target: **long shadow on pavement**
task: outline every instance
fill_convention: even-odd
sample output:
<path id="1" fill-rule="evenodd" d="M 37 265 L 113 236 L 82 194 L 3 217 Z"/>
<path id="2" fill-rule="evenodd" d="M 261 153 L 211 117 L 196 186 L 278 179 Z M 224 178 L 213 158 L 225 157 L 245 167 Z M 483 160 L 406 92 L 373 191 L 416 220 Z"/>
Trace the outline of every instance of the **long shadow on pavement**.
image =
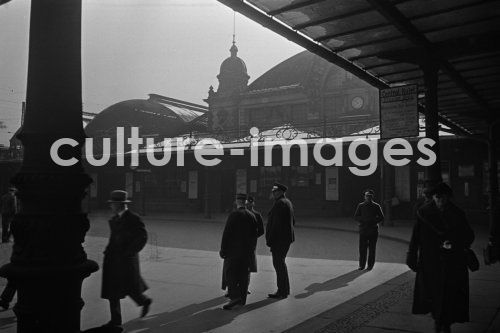
<path id="1" fill-rule="evenodd" d="M 197 333 L 206 332 L 231 323 L 237 317 L 245 313 L 265 306 L 277 301 L 272 299 L 267 299 L 256 302 L 228 311 L 213 307 L 222 305 L 228 300 L 222 296 L 199 304 L 193 304 L 171 312 L 167 312 L 149 316 L 142 320 L 134 320 L 125 324 L 124 329 L 128 332 L 168 332 Z"/>
<path id="2" fill-rule="evenodd" d="M 6 317 L 0 318 L 0 329 L 2 328 L 6 328 L 4 327 L 9 326 L 16 323 L 17 321 L 17 320 L 16 316 L 9 316 L 11 317 Z M 3 312 L 5 311 L 0 311 Z"/>
<path id="3" fill-rule="evenodd" d="M 345 274 L 329 280 L 322 283 L 314 283 L 306 287 L 304 293 L 296 295 L 295 298 L 300 299 L 309 297 L 318 292 L 326 291 L 330 291 L 344 287 L 348 286 L 348 283 L 354 280 L 358 277 L 368 272 L 364 270 L 359 270 L 357 269 Z"/>

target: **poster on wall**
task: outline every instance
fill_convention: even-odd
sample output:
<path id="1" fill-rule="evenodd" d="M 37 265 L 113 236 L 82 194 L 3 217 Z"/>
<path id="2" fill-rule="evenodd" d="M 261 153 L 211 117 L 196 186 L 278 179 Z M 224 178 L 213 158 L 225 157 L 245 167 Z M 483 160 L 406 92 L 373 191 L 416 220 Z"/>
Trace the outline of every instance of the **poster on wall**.
<path id="1" fill-rule="evenodd" d="M 257 191 L 257 180 L 250 180 L 250 193 L 256 193 Z"/>
<path id="2" fill-rule="evenodd" d="M 95 198 L 97 197 L 98 185 L 98 175 L 97 173 L 93 173 L 92 172 L 91 177 L 93 181 L 90 185 L 90 196 L 91 198 Z"/>
<path id="3" fill-rule="evenodd" d="M 131 172 L 127 172 L 125 175 L 125 189 L 130 197 L 133 197 L 134 191 L 134 186 L 133 182 L 134 180 L 133 173 Z"/>
<path id="4" fill-rule="evenodd" d="M 194 171 L 189 171 L 188 178 L 189 185 L 188 186 L 188 199 L 197 199 L 198 197 L 198 173 L 195 169 Z"/>
<path id="5" fill-rule="evenodd" d="M 237 169 L 236 172 L 236 193 L 247 193 L 247 174 L 246 169 Z"/>
<path id="6" fill-rule="evenodd" d="M 325 170 L 325 176 L 326 180 L 325 182 L 326 200 L 331 201 L 338 201 L 339 199 L 338 180 L 338 168 L 336 167 L 327 167 Z"/>

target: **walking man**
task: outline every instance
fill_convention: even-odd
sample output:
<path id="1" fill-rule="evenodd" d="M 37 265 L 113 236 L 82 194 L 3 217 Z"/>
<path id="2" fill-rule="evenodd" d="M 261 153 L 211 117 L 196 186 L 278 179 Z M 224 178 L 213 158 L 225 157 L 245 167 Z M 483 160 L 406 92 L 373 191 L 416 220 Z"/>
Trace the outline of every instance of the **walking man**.
<path id="1" fill-rule="evenodd" d="M 228 216 L 222 237 L 220 255 L 224 260 L 224 278 L 227 284 L 230 301 L 222 307 L 225 310 L 229 310 L 238 305 L 245 305 L 246 301 L 249 282 L 249 274 L 253 250 L 253 242 L 256 232 L 256 224 L 255 217 L 245 208 L 246 194 L 237 194 L 235 202 L 237 208 Z"/>
<path id="2" fill-rule="evenodd" d="M 368 265 L 367 270 L 372 270 L 375 262 L 376 246 L 378 235 L 378 224 L 383 221 L 384 217 L 382 210 L 379 204 L 373 201 L 374 194 L 374 190 L 366 190 L 364 193 L 364 201 L 358 204 L 354 217 L 359 224 L 359 270 L 365 269 L 367 258 L 367 250 L 368 252 Z"/>
<path id="3" fill-rule="evenodd" d="M 287 298 L 290 293 L 290 286 L 287 268 L 285 260 L 291 244 L 295 240 L 294 233 L 294 229 L 295 221 L 293 207 L 291 201 L 284 195 L 288 188 L 284 185 L 279 183 L 274 183 L 272 190 L 272 194 L 275 201 L 268 215 L 268 222 L 266 228 L 266 242 L 271 251 L 273 264 L 277 277 L 277 292 L 268 295 L 269 298 L 273 298 L 282 299 Z"/>
<path id="4" fill-rule="evenodd" d="M 129 295 L 137 305 L 142 307 L 141 317 L 143 317 L 148 313 L 152 300 L 143 294 L 147 287 L 140 274 L 139 253 L 145 245 L 147 241 L 147 233 L 144 224 L 139 216 L 129 210 L 127 204 L 131 202 L 127 197 L 128 195 L 126 191 L 116 190 L 111 193 L 111 198 L 109 202 L 114 215 L 109 222 L 111 232 L 108 244 L 104 252 L 104 258 L 102 270 L 102 293 L 101 297 L 109 300 L 111 316 L 111 321 L 103 326 L 113 329 L 113 331 L 121 332 L 122 319 L 121 315 L 120 300 Z"/>
<path id="5" fill-rule="evenodd" d="M 16 188 L 10 187 L 7 193 L 4 194 L 0 199 L 0 211 L 2 218 L 2 243 L 7 243 L 10 239 L 10 226 L 12 219 L 13 221 L 14 216 L 17 212 L 17 207 Z"/>

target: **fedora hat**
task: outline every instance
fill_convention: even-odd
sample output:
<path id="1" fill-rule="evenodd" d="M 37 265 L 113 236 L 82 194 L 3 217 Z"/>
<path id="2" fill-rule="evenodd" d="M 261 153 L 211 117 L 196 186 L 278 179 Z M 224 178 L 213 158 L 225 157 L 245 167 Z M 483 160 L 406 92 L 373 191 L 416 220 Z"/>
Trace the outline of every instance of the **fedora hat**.
<path id="1" fill-rule="evenodd" d="M 129 203 L 132 201 L 128 200 L 128 195 L 127 191 L 121 190 L 115 190 L 111 192 L 110 196 L 110 200 L 108 200 L 108 203 Z"/>
<path id="2" fill-rule="evenodd" d="M 243 193 L 240 193 L 236 194 L 236 200 L 243 200 L 243 201 L 247 199 L 247 195 Z"/>

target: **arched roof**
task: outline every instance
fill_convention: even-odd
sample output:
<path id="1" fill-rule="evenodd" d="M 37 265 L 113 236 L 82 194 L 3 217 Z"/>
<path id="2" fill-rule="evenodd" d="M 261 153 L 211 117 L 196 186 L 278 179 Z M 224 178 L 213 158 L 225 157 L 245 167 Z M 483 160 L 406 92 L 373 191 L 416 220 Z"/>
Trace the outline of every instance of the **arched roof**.
<path id="1" fill-rule="evenodd" d="M 139 136 L 149 136 L 161 138 L 172 137 L 184 132 L 189 131 L 191 122 L 204 115 L 208 108 L 203 106 L 174 99 L 159 95 L 151 94 L 149 99 L 132 99 L 116 103 L 105 109 L 100 113 L 89 123 L 85 129 L 88 136 L 93 137 L 105 137 L 115 135 L 117 127 L 139 127 Z M 195 125 L 199 126 L 198 121 Z"/>
<path id="2" fill-rule="evenodd" d="M 291 57 L 275 66 L 259 77 L 249 85 L 249 90 L 261 90 L 285 86 L 300 85 L 304 85 L 314 62 L 318 57 L 307 51 L 305 51 Z"/>

